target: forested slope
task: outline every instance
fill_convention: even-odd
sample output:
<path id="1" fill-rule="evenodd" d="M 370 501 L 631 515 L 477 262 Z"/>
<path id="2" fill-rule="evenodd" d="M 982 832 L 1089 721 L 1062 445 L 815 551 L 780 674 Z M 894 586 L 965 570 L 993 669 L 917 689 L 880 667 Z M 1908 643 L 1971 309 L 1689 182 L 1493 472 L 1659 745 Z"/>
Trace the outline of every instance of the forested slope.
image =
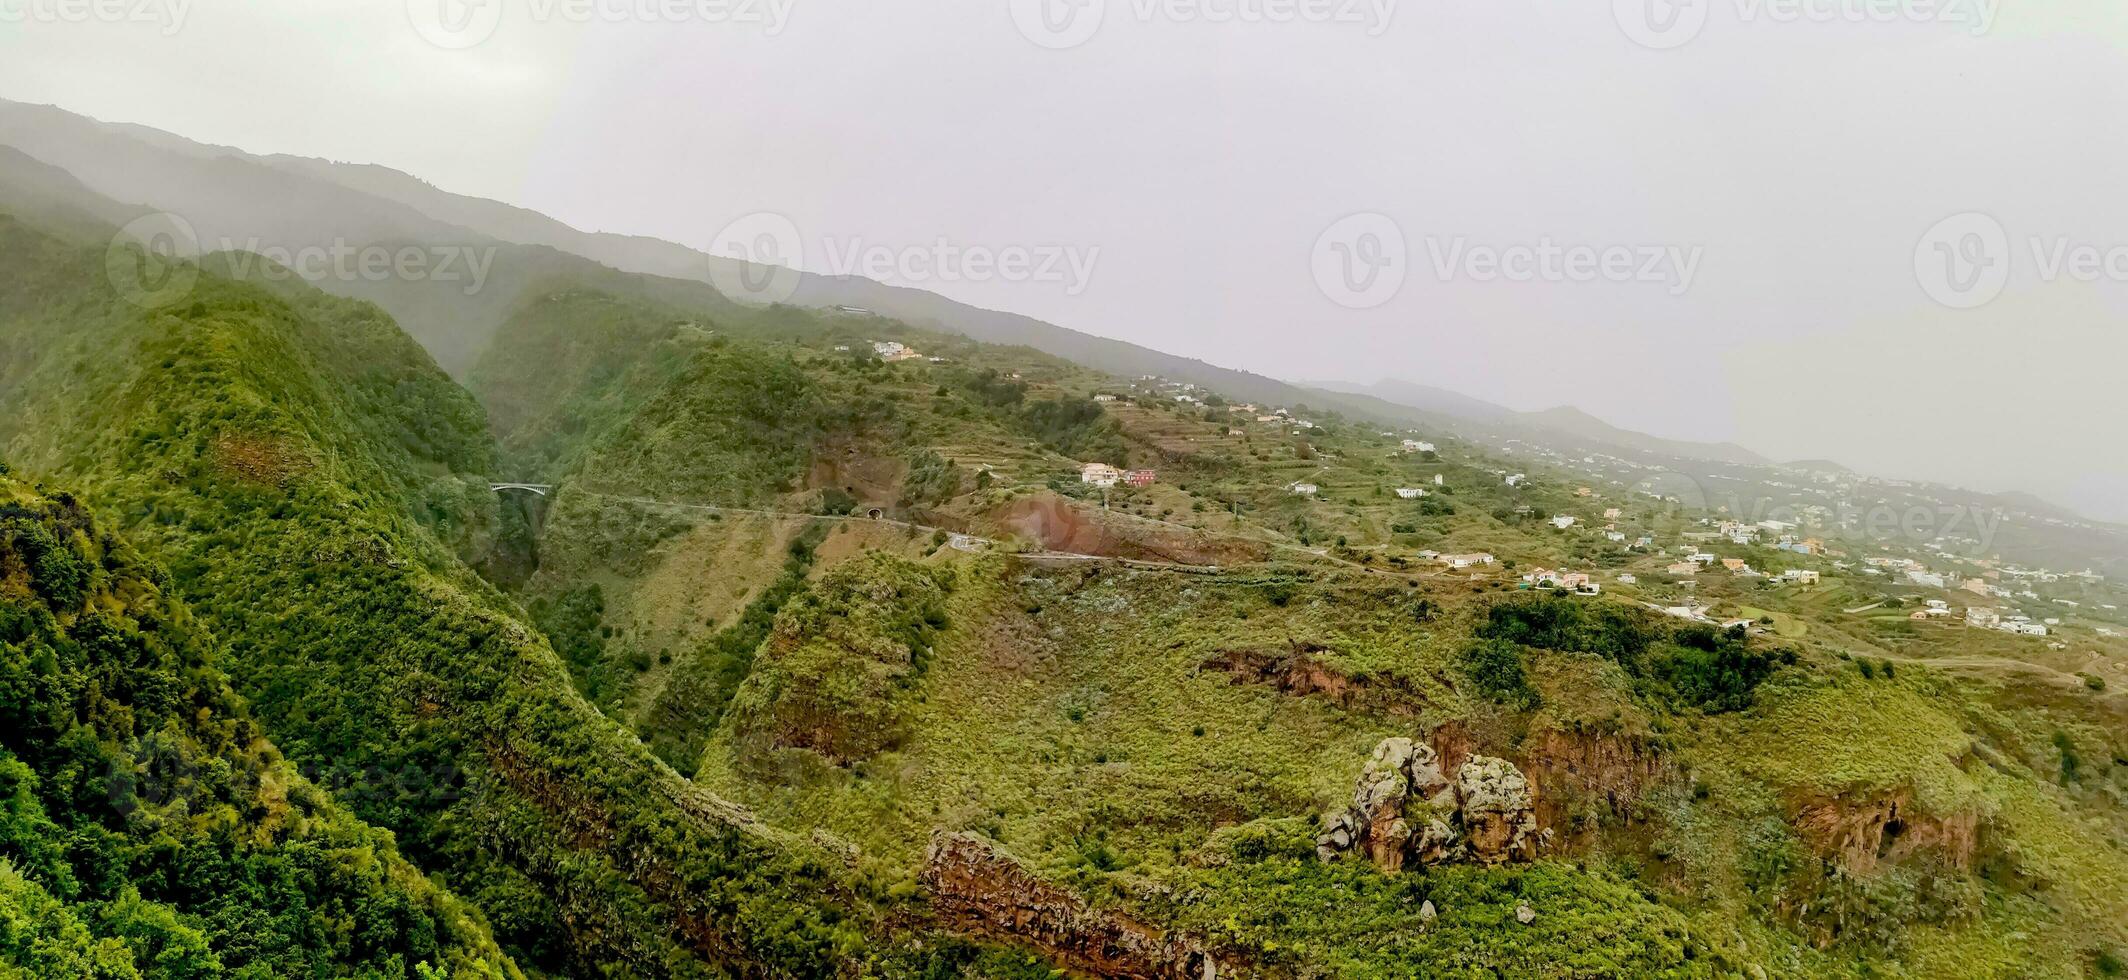
<path id="1" fill-rule="evenodd" d="M 14 273 L 0 289 L 0 444 L 20 469 L 76 480 L 172 568 L 174 586 L 228 642 L 232 676 L 287 752 L 368 819 L 397 831 L 410 857 L 487 911 L 503 940 L 535 966 L 659 976 L 711 975 L 714 963 L 749 973 L 819 973 L 841 956 L 863 962 L 881 935 L 866 884 L 810 845 L 780 836 L 678 779 L 577 696 L 547 643 L 512 618 L 513 607 L 463 568 L 446 542 L 463 544 L 493 518 L 482 471 L 490 464 L 478 409 L 372 307 L 303 290 L 287 298 L 204 271 L 181 301 L 150 311 L 128 305 L 108 285 L 103 248 L 71 245 L 0 218 L 0 256 Z"/>
<path id="2" fill-rule="evenodd" d="M 38 977 L 403 977 L 430 970 L 463 980 L 520 976 L 471 907 L 435 887 L 398 856 L 390 836 L 365 826 L 285 761 L 225 682 L 214 637 L 167 588 L 168 577 L 99 525 L 84 504 L 66 493 L 44 494 L 0 474 L 0 960 Z"/>

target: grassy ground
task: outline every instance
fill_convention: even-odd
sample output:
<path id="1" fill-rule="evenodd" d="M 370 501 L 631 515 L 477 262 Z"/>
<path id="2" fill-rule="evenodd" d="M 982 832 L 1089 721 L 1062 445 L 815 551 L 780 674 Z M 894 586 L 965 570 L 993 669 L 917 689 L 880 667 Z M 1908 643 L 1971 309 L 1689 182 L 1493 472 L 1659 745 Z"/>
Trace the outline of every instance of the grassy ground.
<path id="1" fill-rule="evenodd" d="M 1195 931 L 1270 967 L 1400 977 L 1418 960 L 1442 975 L 1722 975 L 1753 964 L 1779 975 L 2076 975 L 2124 937 L 2119 689 L 2091 689 L 2076 671 L 2114 678 L 2121 648 L 2080 629 L 2062 647 L 1909 618 L 1919 597 L 1815 557 L 1709 540 L 1699 518 L 1605 484 L 1594 488 L 1439 437 L 1440 457 L 1401 452 L 1397 436 L 1326 415 L 1309 431 L 1160 397 L 1047 358 L 909 332 L 895 335 L 953 363 L 869 364 L 814 343 L 771 344 L 781 384 L 806 394 L 815 439 L 802 460 L 734 433 L 729 399 L 663 395 L 666 416 L 719 432 L 713 466 L 644 465 L 666 442 L 600 450 L 602 486 L 803 511 L 834 490 L 895 516 L 960 528 L 1049 485 L 1099 511 L 1075 480 L 1086 460 L 1159 469 L 1155 488 L 1109 494 L 1099 518 L 1115 545 L 1195 528 L 1256 543 L 1256 558 L 1217 561 L 1219 572 L 955 553 L 925 536 L 873 525 L 806 541 L 803 567 L 789 566 L 797 523 L 632 517 L 594 526 L 562 498 L 538 590 L 601 583 L 618 636 L 686 650 L 641 671 L 639 692 L 622 699 L 668 761 L 779 826 L 850 840 L 879 879 L 911 881 L 933 829 L 977 830 L 1092 896 Z M 1483 749 L 1550 766 L 1592 788 L 1572 805 L 1573 843 L 1530 869 L 1446 871 L 1395 878 L 1315 863 L 1305 847 L 1314 815 L 1348 800 L 1354 775 L 1377 739 L 1447 727 Z M 1489 608 L 1537 566 L 1596 572 L 1614 596 L 1572 600 L 1592 609 L 1704 604 L 1718 617 L 1768 621 L 1748 649 L 1799 655 L 1738 702 L 1682 703 L 1674 679 L 1613 651 L 1518 650 L 1529 706 L 1498 705 L 1474 688 L 1464 655 Z M 879 551 L 943 575 L 938 620 L 921 638 L 843 630 L 828 648 L 774 639 L 827 591 L 860 588 L 842 570 L 874 562 Z M 1799 587 L 1717 570 L 1680 585 L 1662 569 L 1701 547 L 1767 571 L 1815 568 L 1825 583 Z M 678 739 L 640 709 L 712 669 L 734 672 L 695 700 Z M 1029 403 L 1067 403 L 1100 390 L 1121 395 L 1081 430 L 1057 431 Z M 1499 564 L 1449 574 L 1419 558 L 1420 550 L 1493 552 Z M 915 491 L 910 475 L 926 451 L 955 468 L 944 492 Z M 1900 807 L 1881 854 L 1848 851 Z M 760 652 L 727 650 L 741 621 L 761 626 Z M 1535 925 L 1509 924 L 1522 901 L 1539 907 Z M 1322 487 L 1305 498 L 1285 488 L 1302 479 Z M 1430 926 L 1415 918 L 1427 899 L 1440 915 Z"/>

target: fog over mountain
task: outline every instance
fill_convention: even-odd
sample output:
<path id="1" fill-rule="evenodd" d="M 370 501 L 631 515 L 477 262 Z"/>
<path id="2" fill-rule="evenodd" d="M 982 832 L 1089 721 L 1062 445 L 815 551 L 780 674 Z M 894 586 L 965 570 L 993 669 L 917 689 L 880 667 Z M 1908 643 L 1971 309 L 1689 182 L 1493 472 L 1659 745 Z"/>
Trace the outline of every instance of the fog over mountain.
<path id="1" fill-rule="evenodd" d="M 0 978 L 603 980 L 1407 980 L 1412 977 L 2103 978 L 2128 976 L 2128 461 L 2120 435 L 2128 197 L 2118 193 L 2128 14 L 2044 0 L 1628 0 L 1548 7 L 1400 0 L 302 0 L 0 0 Z"/>
<path id="2" fill-rule="evenodd" d="M 2127 216 L 2112 179 L 2127 159 L 2119 119 L 2128 11 L 2085 3 L 1953 4 L 1926 16 L 1789 18 L 1749 3 L 1696 7 L 1695 33 L 1655 37 L 1607 4 L 1544 14 L 1469 3 L 1333 5 L 1319 23 L 1252 5 L 1087 4 L 1099 23 L 1027 21 L 1025 5 L 949 1 L 912 8 L 830 0 L 645 10 L 623 4 L 495 8 L 472 5 L 471 33 L 438 33 L 458 6 L 332 0 L 292 9 L 204 0 L 142 8 L 138 23 L 70 22 L 53 14 L 0 21 L 0 94 L 250 151 L 385 165 L 454 192 L 522 205 L 579 227 L 712 248 L 731 224 L 766 211 L 788 221 L 808 272 L 863 274 L 1097 335 L 1279 378 L 1414 382 L 1532 413 L 1570 405 L 1606 423 L 1666 439 L 1733 444 L 1770 459 L 1830 458 L 1864 472 L 2031 493 L 2101 519 L 2128 520 L 2128 459 L 2118 435 Z M 1403 277 L 1395 290 L 1344 295 L 1324 259 L 1390 262 Z M 1401 253 L 1336 252 L 1341 218 L 1382 215 Z M 1937 263 L 1974 258 L 1986 296 L 1931 297 Z M 1032 255 L 1022 271 L 970 265 L 969 250 Z M 1948 218 L 1977 212 L 2001 234 L 1971 238 Z"/>

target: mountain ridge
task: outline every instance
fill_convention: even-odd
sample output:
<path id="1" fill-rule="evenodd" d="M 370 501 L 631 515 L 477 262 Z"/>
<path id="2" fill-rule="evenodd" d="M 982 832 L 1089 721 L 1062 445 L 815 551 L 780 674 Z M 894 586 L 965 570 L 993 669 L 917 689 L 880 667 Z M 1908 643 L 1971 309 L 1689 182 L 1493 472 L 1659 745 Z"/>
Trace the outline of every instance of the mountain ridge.
<path id="1" fill-rule="evenodd" d="M 359 239 L 506 243 L 499 288 L 523 290 L 506 298 L 481 297 L 478 316 L 455 316 L 444 307 L 452 298 L 356 283 L 320 285 L 385 306 L 454 376 L 463 378 L 515 306 L 535 299 L 542 281 L 557 275 L 580 279 L 616 273 L 665 280 L 636 284 L 638 290 L 660 290 L 701 305 L 712 292 L 712 267 L 732 261 L 654 237 L 583 231 L 527 207 L 446 191 L 417 176 L 380 164 L 349 163 L 287 154 L 262 154 L 194 141 L 153 127 L 100 121 L 61 108 L 0 100 L 0 145 L 13 143 L 38 159 L 81 177 L 66 161 L 81 163 L 101 177 L 84 185 L 119 200 L 141 199 L 172 208 L 141 186 L 133 194 L 111 193 L 118 169 L 101 158 L 119 138 L 183 158 L 180 166 L 258 168 L 286 178 L 326 185 L 347 204 L 329 209 L 313 206 L 308 226 L 275 210 L 232 222 L 274 228 L 290 242 L 319 237 L 325 228 Z M 1220 391 L 1231 398 L 1276 405 L 1328 407 L 1385 425 L 1422 427 L 1470 438 L 1549 440 L 1725 464 L 1772 466 L 1776 463 L 1742 445 L 1671 439 L 1619 427 L 1569 405 L 1525 413 L 1450 390 L 1389 379 L 1369 384 L 1288 381 L 1061 326 L 1010 311 L 985 309 L 924 290 L 855 277 L 802 273 L 789 303 L 819 308 L 858 307 L 917 326 L 957 334 L 987 343 L 1025 346 L 1120 376 L 1158 375 Z M 194 199 L 191 212 L 218 214 L 224 203 Z M 75 146 L 52 127 L 78 134 L 93 147 Z M 2048 510 L 2090 520 L 2054 504 Z M 235 214 L 257 210 L 247 199 Z"/>

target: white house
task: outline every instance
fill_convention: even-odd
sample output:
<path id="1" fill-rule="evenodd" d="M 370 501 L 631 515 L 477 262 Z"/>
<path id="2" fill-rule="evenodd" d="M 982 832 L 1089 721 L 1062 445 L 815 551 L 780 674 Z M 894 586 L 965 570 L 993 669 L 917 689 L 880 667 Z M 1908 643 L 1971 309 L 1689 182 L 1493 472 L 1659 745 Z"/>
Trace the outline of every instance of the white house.
<path id="1" fill-rule="evenodd" d="M 1563 530 L 1570 528 L 1576 523 L 1576 518 L 1568 515 L 1557 515 L 1551 519 L 1551 523 L 1558 529 Z"/>
<path id="2" fill-rule="evenodd" d="M 1437 451 L 1433 443 L 1411 439 L 1403 439 L 1401 445 L 1406 452 L 1415 452 L 1428 453 Z"/>
<path id="3" fill-rule="evenodd" d="M 1288 487 L 1289 491 L 1297 495 L 1312 496 L 1320 492 L 1320 487 L 1316 484 L 1304 482 L 1295 482 Z"/>
<path id="4" fill-rule="evenodd" d="M 1122 477 L 1122 473 L 1117 467 L 1103 463 L 1087 463 L 1082 468 L 1082 482 L 1089 485 L 1105 488 L 1114 486 Z"/>
<path id="5" fill-rule="evenodd" d="M 1396 489 L 1396 493 L 1400 498 L 1408 500 L 1413 499 L 1417 499 L 1428 495 L 1428 491 L 1421 488 L 1415 488 L 1401 487 Z"/>
<path id="6" fill-rule="evenodd" d="M 1442 560 L 1452 568 L 1459 569 L 1475 566 L 1493 564 L 1494 556 L 1488 553 L 1463 554 L 1443 556 Z"/>
<path id="7" fill-rule="evenodd" d="M 1800 569 L 1790 569 L 1782 573 L 1781 580 L 1793 584 L 1819 584 L 1821 577 L 1820 573 L 1814 570 Z"/>
<path id="8" fill-rule="evenodd" d="M 1518 487 L 1522 485 L 1526 482 L 1527 478 L 1525 474 L 1517 473 L 1506 476 L 1504 483 L 1508 486 L 1513 487 Z"/>

